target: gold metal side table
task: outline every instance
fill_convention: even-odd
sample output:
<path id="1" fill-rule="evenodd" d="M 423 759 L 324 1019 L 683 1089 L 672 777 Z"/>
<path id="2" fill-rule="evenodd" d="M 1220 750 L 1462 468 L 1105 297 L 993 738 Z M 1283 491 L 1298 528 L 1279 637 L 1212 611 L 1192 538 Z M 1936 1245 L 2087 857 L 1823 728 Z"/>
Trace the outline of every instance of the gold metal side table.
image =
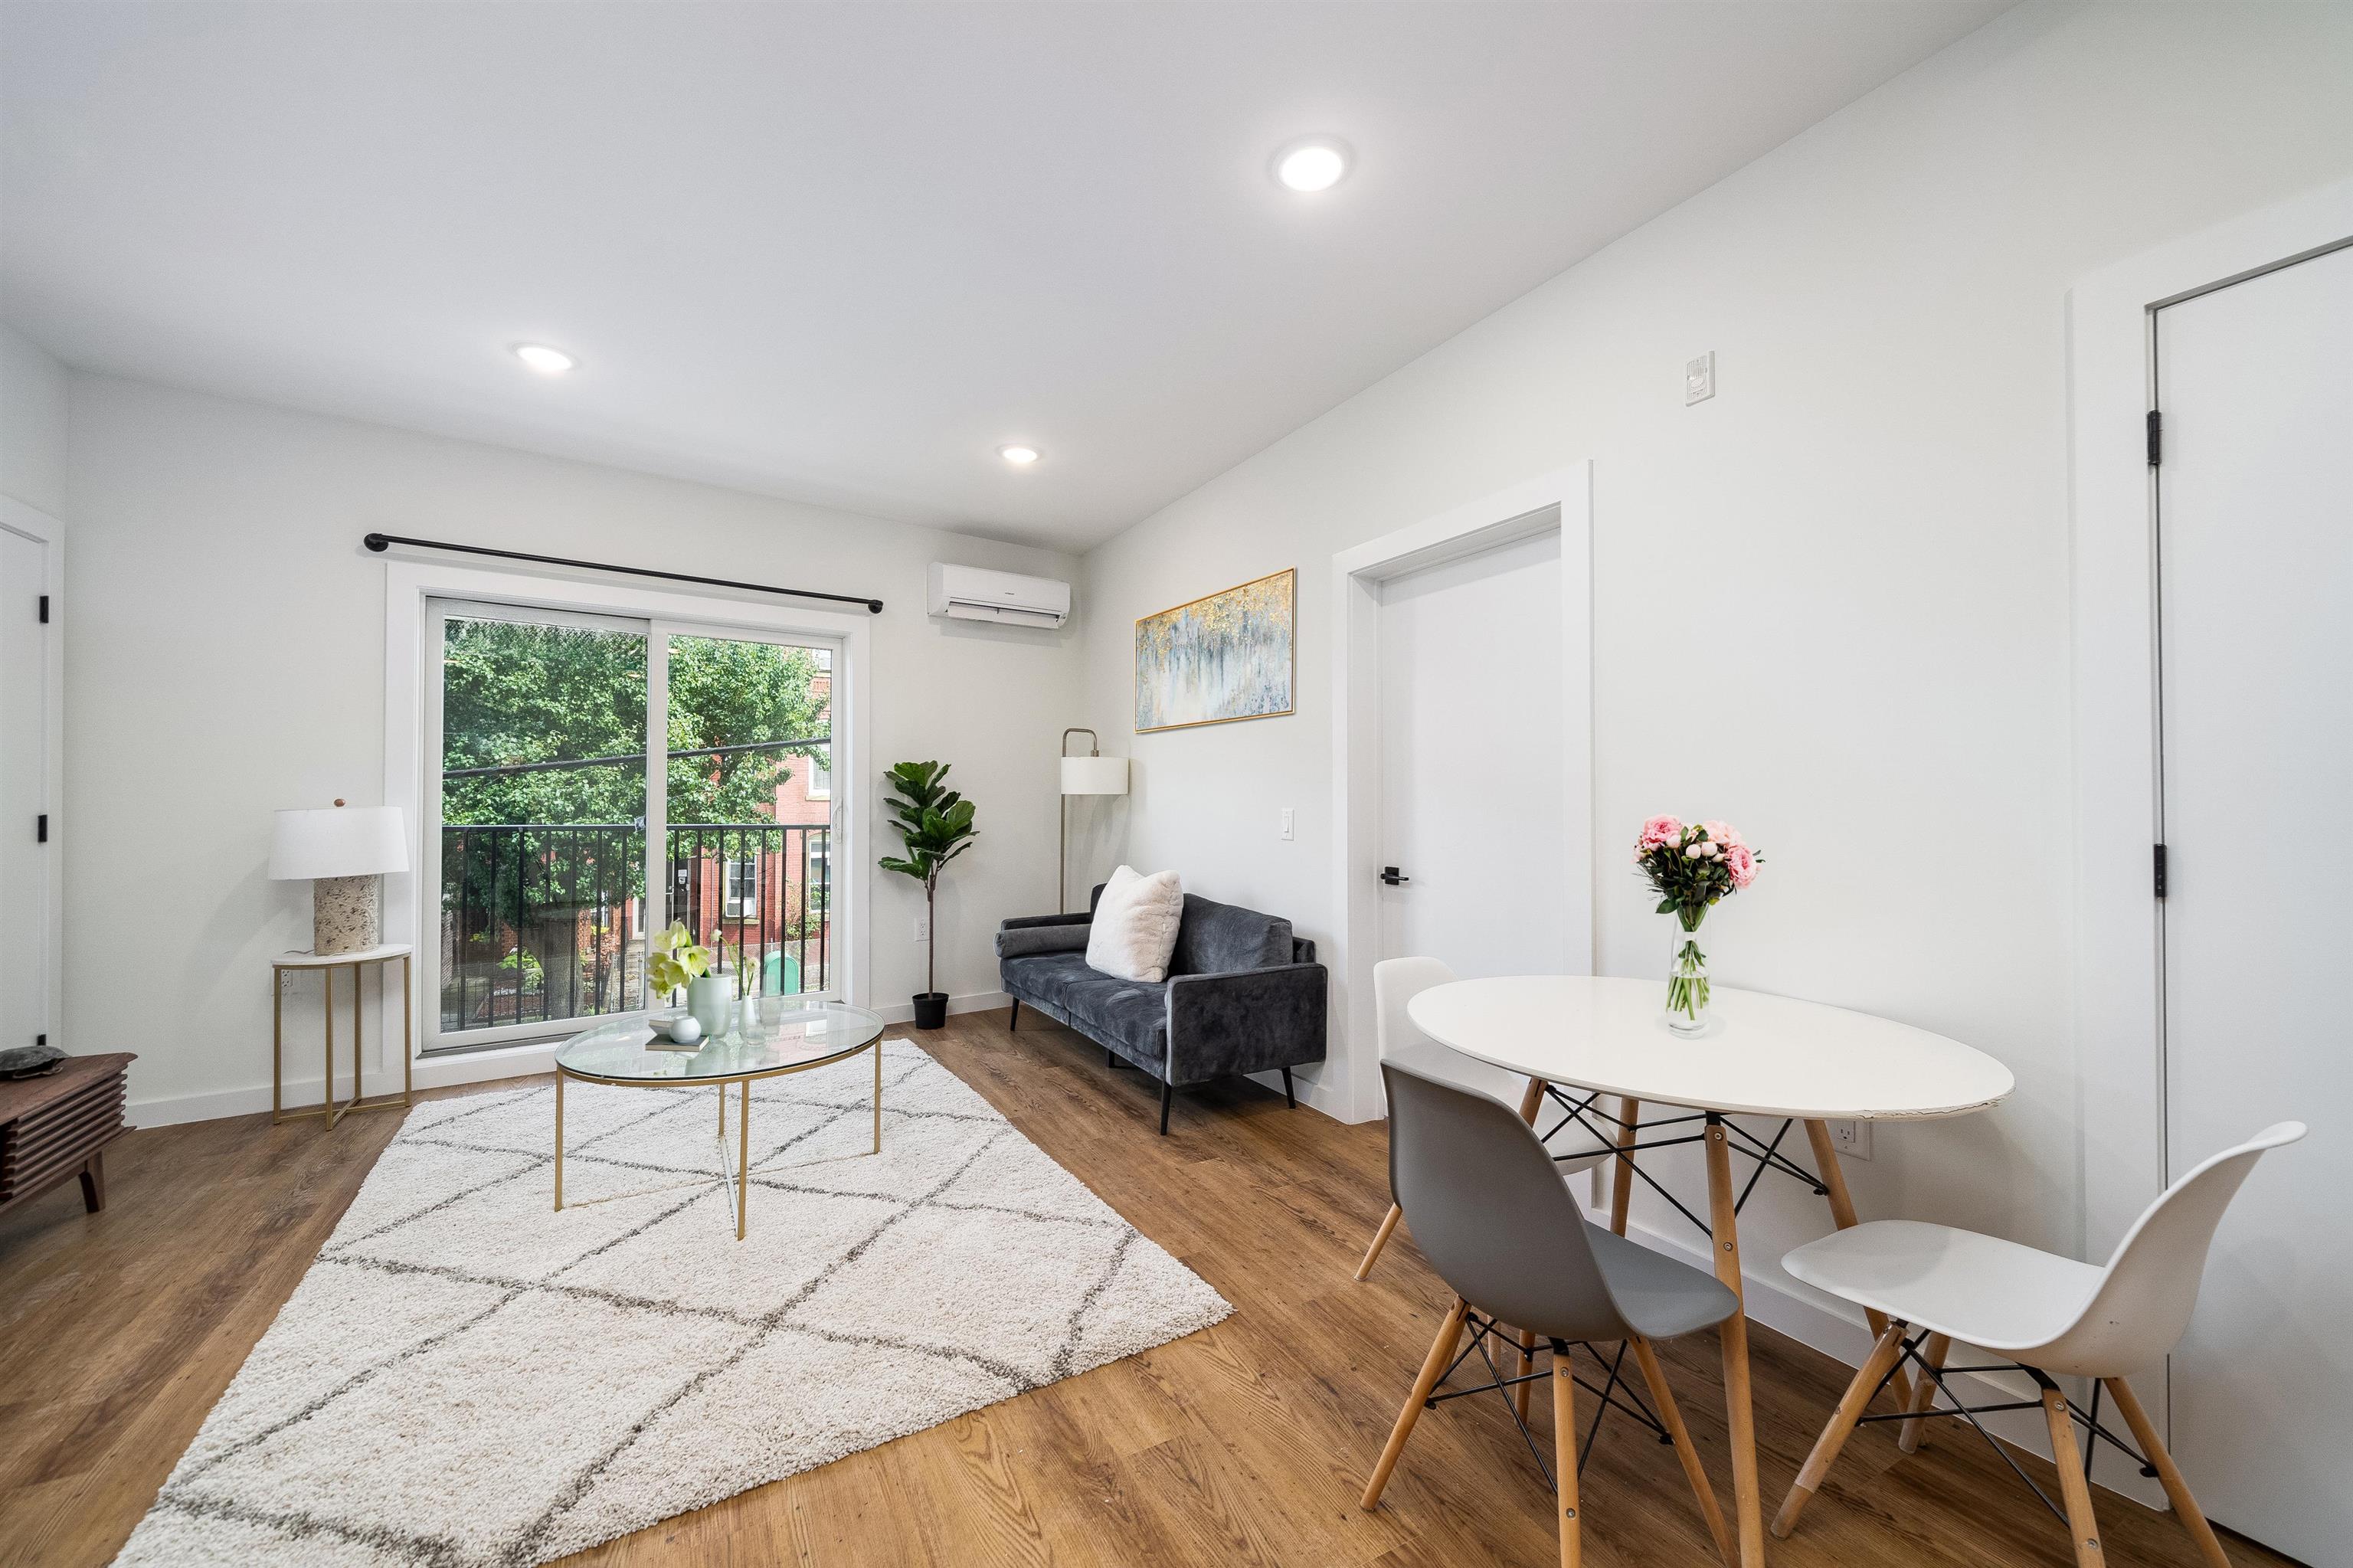
<path id="1" fill-rule="evenodd" d="M 322 955 L 302 952 L 288 953 L 272 962 L 273 1068 L 272 1124 L 311 1116 L 322 1116 L 329 1129 L 350 1111 L 407 1107 L 412 1104 L 413 1009 L 413 948 L 406 944 L 385 944 L 350 952 Z M 290 973 L 321 970 L 323 983 L 324 1081 L 321 1106 L 290 1110 L 283 1107 L 283 998 Z M 396 960 L 402 964 L 402 1090 L 368 1098 L 363 1093 L 364 1014 L 361 973 L 366 966 L 381 966 Z M 349 1101 L 337 1104 L 333 1094 L 335 969 L 351 969 L 353 1094 Z"/>

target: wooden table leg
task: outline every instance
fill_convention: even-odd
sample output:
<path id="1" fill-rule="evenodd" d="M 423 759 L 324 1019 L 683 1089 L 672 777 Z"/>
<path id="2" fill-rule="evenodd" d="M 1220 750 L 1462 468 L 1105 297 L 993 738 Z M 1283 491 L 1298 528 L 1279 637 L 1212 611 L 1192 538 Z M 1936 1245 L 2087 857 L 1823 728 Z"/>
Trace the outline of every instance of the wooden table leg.
<path id="1" fill-rule="evenodd" d="M 1898 1447 L 1904 1453 L 1916 1452 L 1925 1436 L 1926 1419 L 1923 1414 L 1933 1406 L 1936 1385 L 1934 1379 L 1924 1374 L 1916 1382 L 1912 1397 L 1905 1408 L 1915 1414 L 1899 1427 Z M 1928 1366 L 1941 1372 L 1949 1351 L 1950 1340 L 1947 1336 L 1938 1333 L 1929 1337 L 1923 1353 Z"/>
<path id="2" fill-rule="evenodd" d="M 1523 1121 L 1533 1127 L 1548 1085 L 1545 1079 L 1530 1076 L 1519 1107 L 1519 1114 Z"/>
<path id="3" fill-rule="evenodd" d="M 101 1149 L 89 1154 L 79 1173 L 79 1182 L 84 1199 L 86 1212 L 93 1213 L 103 1211 L 105 1202 L 105 1188 Z"/>
<path id="4" fill-rule="evenodd" d="M 1735 1492 L 1736 1530 L 1742 1568 L 1763 1568 L 1765 1551 L 1750 1379 L 1745 1307 L 1724 1322 L 1720 1330 Z M 1713 1258 L 1716 1277 L 1745 1301 L 1736 1232 L 1736 1206 L 1725 1130 L 1720 1115 L 1707 1113 L 1704 1148 L 1710 1193 Z"/>
<path id="5" fill-rule="evenodd" d="M 883 1046 L 881 1038 L 878 1036 L 871 1047 L 874 1059 L 873 1120 L 873 1140 L 872 1152 L 879 1155 L 882 1146 L 882 1099 Z"/>
<path id="6" fill-rule="evenodd" d="M 1637 1123 L 1641 1101 L 1631 1097 L 1620 1098 L 1620 1123 L 1616 1142 L 1620 1153 L 1612 1160 L 1613 1179 L 1610 1230 L 1623 1237 L 1628 1225 L 1635 1173 L 1631 1164 L 1633 1155 L 1622 1152 L 1638 1141 Z"/>
<path id="7" fill-rule="evenodd" d="M 1822 1179 L 1835 1226 L 1840 1230 L 1852 1228 L 1859 1223 L 1835 1146 L 1825 1121 L 1809 1118 L 1804 1123 L 1817 1168 Z M 1899 1363 L 1888 1385 L 1899 1409 L 1909 1409 L 1914 1393 L 1908 1378 Z M 1866 1308 L 1866 1319 L 1874 1340 L 1883 1333 L 1888 1323 L 1884 1314 Z"/>

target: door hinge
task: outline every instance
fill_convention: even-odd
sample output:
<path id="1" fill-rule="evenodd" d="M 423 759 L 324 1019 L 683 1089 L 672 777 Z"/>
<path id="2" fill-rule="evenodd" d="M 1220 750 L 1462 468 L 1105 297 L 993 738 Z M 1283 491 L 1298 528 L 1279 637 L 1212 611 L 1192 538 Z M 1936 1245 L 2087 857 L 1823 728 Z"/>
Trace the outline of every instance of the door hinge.
<path id="1" fill-rule="evenodd" d="M 2156 898 L 2162 899 L 2168 897 L 2168 847 L 2162 842 L 2153 845 L 2153 891 Z"/>
<path id="2" fill-rule="evenodd" d="M 2162 415 L 2160 411 L 2152 408 L 2146 416 L 2147 442 L 2147 461 L 2149 466 L 2159 466 L 2162 461 L 2163 440 Z"/>
<path id="3" fill-rule="evenodd" d="M 48 821 L 47 813 L 37 815 L 37 842 L 45 843 L 48 841 Z"/>
<path id="4" fill-rule="evenodd" d="M 38 595 L 38 623 L 48 624 L 50 620 L 50 597 L 47 594 Z"/>

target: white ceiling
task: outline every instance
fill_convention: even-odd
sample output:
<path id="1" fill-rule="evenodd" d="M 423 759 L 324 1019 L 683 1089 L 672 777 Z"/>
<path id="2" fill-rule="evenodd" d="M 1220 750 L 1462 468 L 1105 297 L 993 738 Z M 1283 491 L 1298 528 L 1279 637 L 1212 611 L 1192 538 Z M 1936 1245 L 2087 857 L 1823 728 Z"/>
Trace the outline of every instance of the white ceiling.
<path id="1" fill-rule="evenodd" d="M 979 534 L 1081 549 L 1113 535 L 1987 20 L 2000 0 L 1505 4 L 44 4 L 0 7 L 0 313 L 75 366 L 732 485 Z M 1322 132 L 1352 143 L 1358 165 L 1335 191 L 1302 198 L 1273 185 L 1266 163 L 1279 143 Z M 563 381 L 522 371 L 507 348 L 526 339 L 565 347 L 581 365 Z M 1046 453 L 1032 471 L 1010 471 L 994 448 L 1019 439 Z"/>

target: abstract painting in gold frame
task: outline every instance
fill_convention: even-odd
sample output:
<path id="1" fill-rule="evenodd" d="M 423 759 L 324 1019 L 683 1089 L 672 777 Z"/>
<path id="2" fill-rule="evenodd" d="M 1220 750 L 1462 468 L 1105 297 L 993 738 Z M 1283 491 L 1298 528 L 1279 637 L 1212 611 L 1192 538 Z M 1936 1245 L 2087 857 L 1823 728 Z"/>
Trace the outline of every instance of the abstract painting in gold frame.
<path id="1" fill-rule="evenodd" d="M 1293 711 L 1296 568 L 1279 572 L 1137 620 L 1134 631 L 1134 726 L 1137 733 L 1288 715 Z"/>

